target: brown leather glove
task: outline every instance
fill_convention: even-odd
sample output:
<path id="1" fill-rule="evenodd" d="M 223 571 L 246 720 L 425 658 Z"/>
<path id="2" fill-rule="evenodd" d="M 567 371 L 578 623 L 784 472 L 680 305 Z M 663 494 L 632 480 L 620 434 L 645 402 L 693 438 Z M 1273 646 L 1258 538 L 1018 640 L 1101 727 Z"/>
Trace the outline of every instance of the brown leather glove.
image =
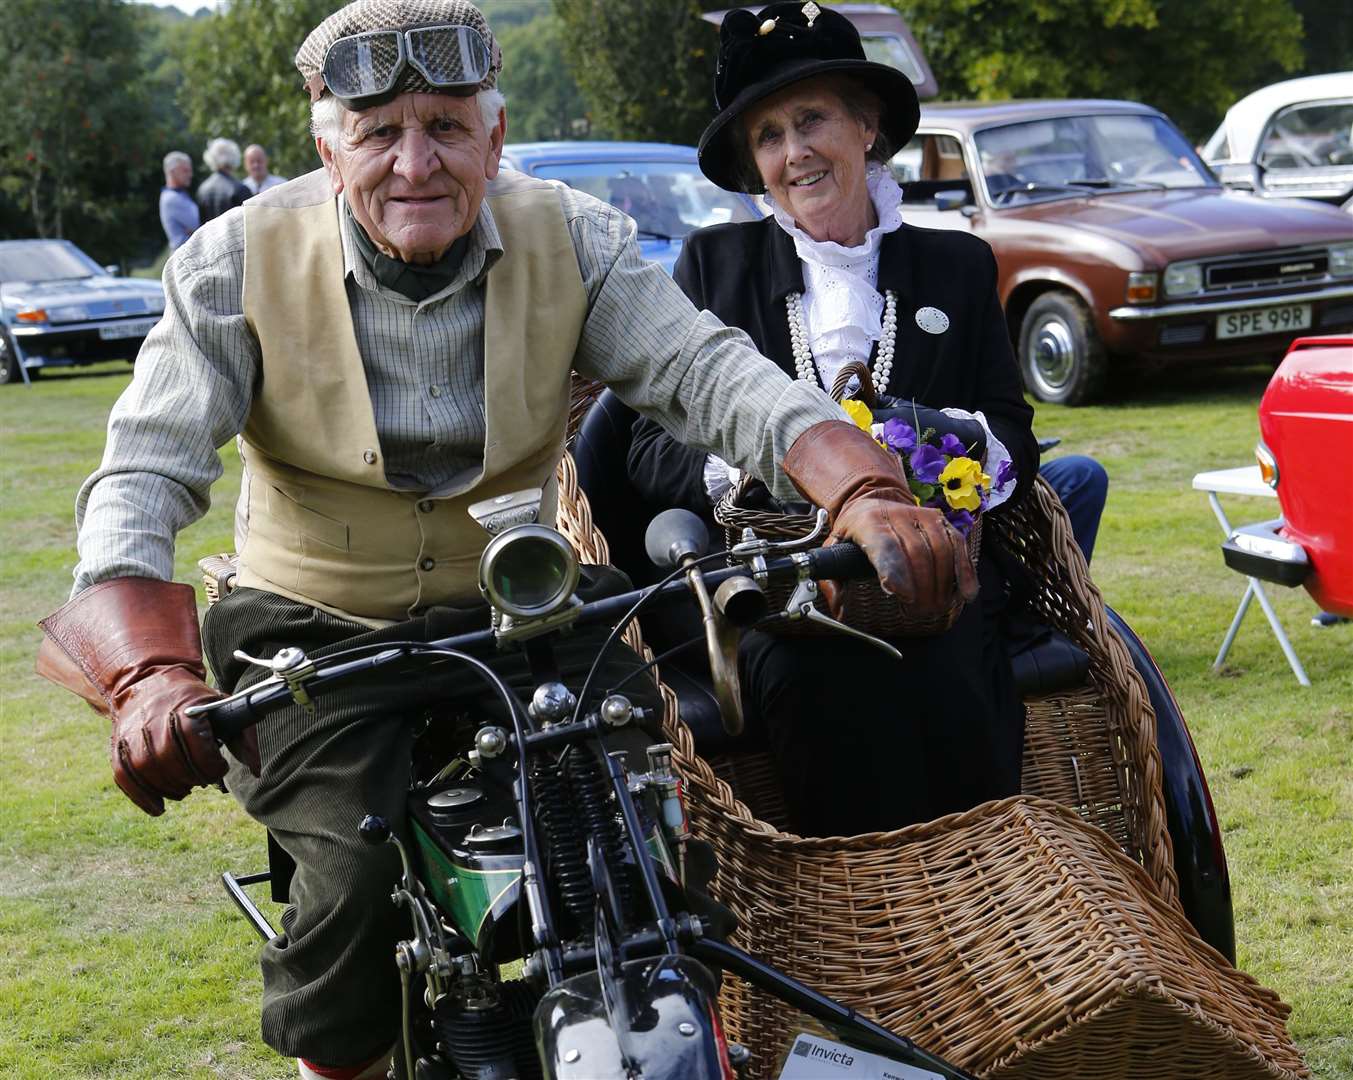
<path id="1" fill-rule="evenodd" d="M 181 710 L 222 696 L 206 684 L 193 590 L 190 586 L 143 578 L 118 578 L 88 588 L 39 624 L 47 635 L 39 651 L 36 672 L 78 694 L 112 720 L 110 756 L 116 784 L 139 807 L 151 816 L 164 813 L 164 798 L 181 799 L 195 787 L 210 785 L 223 777 L 228 767 L 206 719 L 187 719 Z M 257 775 L 257 751 L 250 728 L 248 738 L 230 747 Z"/>
<path id="2" fill-rule="evenodd" d="M 878 574 L 881 586 L 919 616 L 941 615 L 948 610 L 956 593 L 967 603 L 978 595 L 978 579 L 963 539 L 938 510 L 918 507 L 906 484 L 901 464 L 861 429 L 848 421 L 823 421 L 808 429 L 795 441 L 782 461 L 782 470 L 804 497 L 829 512 L 832 528 L 827 544 L 847 540 L 863 548 Z M 839 589 L 823 588 L 834 614 L 839 614 L 841 598 Z"/>

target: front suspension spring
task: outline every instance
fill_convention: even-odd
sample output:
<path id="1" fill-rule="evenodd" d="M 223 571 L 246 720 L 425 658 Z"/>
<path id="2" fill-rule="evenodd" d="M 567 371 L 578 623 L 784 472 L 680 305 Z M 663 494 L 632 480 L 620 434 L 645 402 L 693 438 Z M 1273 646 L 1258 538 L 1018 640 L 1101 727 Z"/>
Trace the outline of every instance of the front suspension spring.
<path id="1" fill-rule="evenodd" d="M 634 909 L 632 883 L 624 856 L 625 849 L 620 824 L 611 805 L 612 795 L 611 786 L 598 760 L 586 747 L 574 746 L 563 757 L 565 775 L 588 832 L 597 837 L 604 857 L 607 862 L 624 918 L 630 920 Z"/>
<path id="2" fill-rule="evenodd" d="M 536 815 L 546 836 L 549 865 L 565 907 L 575 918 L 580 927 L 591 928 L 595 909 L 582 824 L 569 807 L 569 800 L 559 763 L 537 757 L 532 763 L 529 775 L 533 794 L 536 801 Z"/>

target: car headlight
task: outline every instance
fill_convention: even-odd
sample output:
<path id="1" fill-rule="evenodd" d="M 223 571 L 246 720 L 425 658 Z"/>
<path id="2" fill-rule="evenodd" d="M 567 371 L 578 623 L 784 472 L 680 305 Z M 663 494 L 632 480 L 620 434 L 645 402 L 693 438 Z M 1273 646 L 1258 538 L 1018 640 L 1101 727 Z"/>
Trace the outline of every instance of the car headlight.
<path id="1" fill-rule="evenodd" d="M 1193 294 L 1202 291 L 1203 283 L 1202 266 L 1198 263 L 1180 263 L 1167 267 L 1164 274 L 1164 290 L 1167 296 L 1177 296 Z"/>
<path id="2" fill-rule="evenodd" d="M 1157 274 L 1153 272 L 1130 272 L 1128 276 L 1126 299 L 1128 303 L 1150 303 L 1156 301 L 1157 291 Z"/>
<path id="3" fill-rule="evenodd" d="M 158 296 L 150 296 L 146 298 L 146 309 L 148 313 L 156 314 L 165 312 L 165 300 L 162 294 Z"/>
<path id="4" fill-rule="evenodd" d="M 19 322 L 32 324 L 48 322 L 48 314 L 45 309 L 37 308 L 30 308 L 18 311 L 15 315 L 15 320 Z"/>
<path id="5" fill-rule="evenodd" d="M 1343 243 L 1332 245 L 1329 249 L 1328 272 L 1331 276 L 1353 276 L 1353 243 Z"/>
<path id="6" fill-rule="evenodd" d="M 493 537 L 484 550 L 479 564 L 479 585 L 482 593 L 494 607 L 518 619 L 538 618 L 551 614 L 567 605 L 578 584 L 579 568 L 576 554 L 567 540 L 555 530 L 539 524 L 526 524 L 509 528 Z"/>

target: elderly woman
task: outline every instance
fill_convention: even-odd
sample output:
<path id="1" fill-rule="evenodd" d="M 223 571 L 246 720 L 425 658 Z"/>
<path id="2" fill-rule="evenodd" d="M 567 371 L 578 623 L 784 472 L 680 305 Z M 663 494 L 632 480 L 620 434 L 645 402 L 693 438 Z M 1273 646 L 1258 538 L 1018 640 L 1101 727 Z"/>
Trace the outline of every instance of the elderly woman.
<path id="1" fill-rule="evenodd" d="M 731 12 L 723 22 L 715 97 L 720 111 L 700 139 L 700 168 L 725 190 L 763 193 L 774 215 L 762 221 L 714 226 L 689 236 L 674 275 L 693 302 L 748 333 L 759 350 L 794 376 L 829 387 L 849 361 L 867 361 L 871 381 L 888 406 L 985 450 L 987 472 L 1016 478 L 990 496 L 988 515 L 1022 493 L 1037 472 L 1038 452 L 996 289 L 996 262 L 987 244 L 963 232 L 914 229 L 900 219 L 901 194 L 884 164 L 918 126 L 914 87 L 900 71 L 867 61 L 853 24 L 837 12 L 798 2 Z M 978 563 L 981 594 L 942 635 L 900 640 L 901 662 L 846 636 L 782 638 L 753 632 L 743 641 L 741 662 L 747 719 L 765 732 L 778 767 L 795 829 L 813 836 L 891 829 L 1018 792 L 1024 718 L 996 627 L 1007 587 L 986 545 Z M 650 420 L 636 422 L 629 463 L 631 479 L 655 506 L 682 505 L 706 515 L 730 482 L 723 462 L 686 448 Z"/>

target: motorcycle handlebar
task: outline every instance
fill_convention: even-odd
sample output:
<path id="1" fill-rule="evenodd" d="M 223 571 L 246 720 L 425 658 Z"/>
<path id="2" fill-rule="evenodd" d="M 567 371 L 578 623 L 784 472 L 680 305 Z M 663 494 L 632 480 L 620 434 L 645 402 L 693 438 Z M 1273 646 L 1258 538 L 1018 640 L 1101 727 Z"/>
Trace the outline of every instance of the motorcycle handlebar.
<path id="1" fill-rule="evenodd" d="M 853 543 L 844 542 L 815 549 L 808 553 L 811 577 L 815 580 L 831 579 L 842 581 L 851 581 L 875 577 L 875 572 L 864 550 Z"/>
<path id="2" fill-rule="evenodd" d="M 292 693 L 286 685 L 270 680 L 254 689 L 190 710 L 190 716 L 205 716 L 216 738 L 223 741 L 235 736 L 267 716 L 293 703 Z M 874 577 L 875 573 L 865 553 L 853 543 L 845 542 L 808 551 L 809 574 L 814 580 L 831 579 L 845 581 Z M 371 655 L 323 665 L 315 678 L 306 684 L 309 691 L 318 692 L 323 685 L 374 667 L 403 655 L 399 650 L 388 649 Z M 598 624 L 622 615 L 643 595 L 644 589 L 619 596 L 610 597 L 585 605 L 574 620 L 575 627 Z M 472 651 L 492 646 L 493 631 L 480 631 L 427 644 L 434 647 Z M 773 578 L 797 575 L 797 564 L 792 556 L 767 561 L 766 574 Z M 738 565 L 705 574 L 706 582 L 713 588 L 729 577 L 748 575 L 747 567 Z M 679 579 L 657 590 L 664 595 L 686 594 L 685 579 Z"/>

